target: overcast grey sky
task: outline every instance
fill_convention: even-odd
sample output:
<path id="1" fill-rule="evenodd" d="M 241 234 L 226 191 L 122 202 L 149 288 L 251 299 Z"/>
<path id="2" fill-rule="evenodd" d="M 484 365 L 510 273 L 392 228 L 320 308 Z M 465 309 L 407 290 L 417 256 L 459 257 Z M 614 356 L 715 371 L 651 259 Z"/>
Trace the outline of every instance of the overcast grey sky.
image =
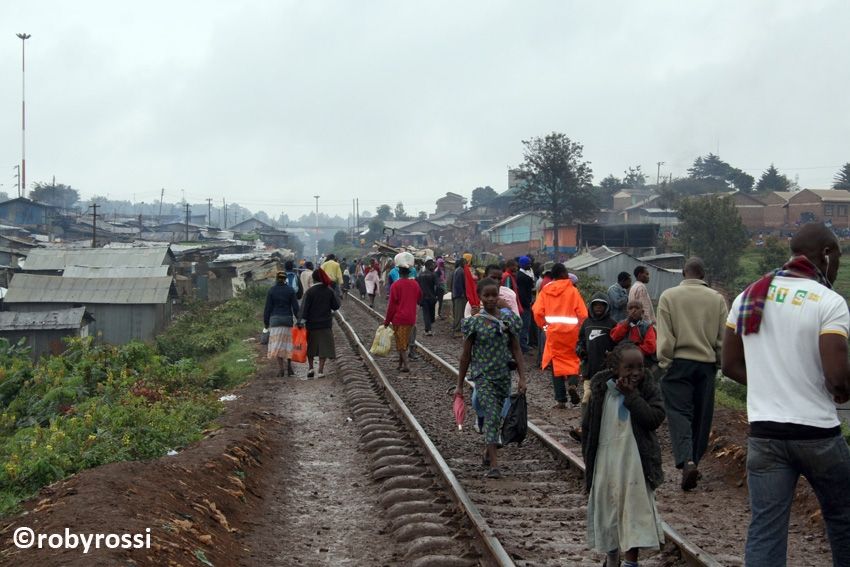
<path id="1" fill-rule="evenodd" d="M 20 161 L 21 42 L 14 33 L 32 33 L 27 43 L 27 182 L 55 179 L 79 189 L 83 195 L 154 201 L 164 186 L 167 200 L 227 199 L 274 216 L 284 210 L 293 218 L 310 210 L 318 193 L 322 211 L 345 214 L 356 196 L 364 210 L 403 199 L 408 212 L 434 211 L 434 200 L 449 190 L 468 196 L 477 185 L 506 189 L 508 167 L 522 162 L 522 140 L 560 130 L 583 145 L 597 180 L 638 164 L 655 180 L 656 162 L 663 161 L 662 174 L 683 175 L 697 155 L 718 151 L 723 159 L 757 177 L 772 162 L 803 187 L 827 188 L 839 166 L 850 160 L 850 2 L 840 1 L 480 1 L 208 1 L 150 0 L 146 2 L 34 1 L 0 3 L 0 191 L 16 194 L 12 166 Z"/>

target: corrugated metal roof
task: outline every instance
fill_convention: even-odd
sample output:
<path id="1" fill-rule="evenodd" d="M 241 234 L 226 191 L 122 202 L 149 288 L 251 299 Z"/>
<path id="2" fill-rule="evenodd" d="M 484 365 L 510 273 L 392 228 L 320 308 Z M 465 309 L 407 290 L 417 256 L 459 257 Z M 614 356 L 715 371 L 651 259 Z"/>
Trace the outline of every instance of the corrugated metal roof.
<path id="1" fill-rule="evenodd" d="M 25 274 L 17 274 L 12 279 L 5 299 L 5 303 L 60 303 L 103 304 L 161 304 L 167 302 L 173 281 L 173 277 L 137 278 L 78 278 Z"/>
<path id="2" fill-rule="evenodd" d="M 621 254 L 623 253 L 612 250 L 606 246 L 601 246 L 573 258 L 564 264 L 567 269 L 571 271 L 579 271 Z"/>
<path id="3" fill-rule="evenodd" d="M 85 311 L 84 307 L 38 312 L 0 312 L 0 331 L 43 330 L 77 329 L 81 326 Z"/>
<path id="4" fill-rule="evenodd" d="M 163 266 L 143 267 L 104 267 L 70 266 L 66 267 L 62 275 L 63 277 L 86 278 L 140 278 L 163 277 L 168 276 L 169 265 L 161 265 Z"/>
<path id="5" fill-rule="evenodd" d="M 170 253 L 167 247 L 150 248 L 110 249 L 103 248 L 85 249 L 52 248 L 36 249 L 29 252 L 26 266 L 26 270 L 62 270 L 69 266 L 106 267 L 117 267 L 122 266 L 145 267 L 161 266 L 168 262 Z"/>

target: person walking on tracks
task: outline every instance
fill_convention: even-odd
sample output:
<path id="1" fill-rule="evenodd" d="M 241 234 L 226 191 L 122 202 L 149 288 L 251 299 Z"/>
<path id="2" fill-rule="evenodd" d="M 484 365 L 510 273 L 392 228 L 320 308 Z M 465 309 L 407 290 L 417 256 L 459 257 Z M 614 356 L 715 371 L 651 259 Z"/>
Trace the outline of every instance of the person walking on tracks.
<path id="1" fill-rule="evenodd" d="M 673 453 L 676 467 L 682 470 L 681 488 L 686 491 L 694 489 L 699 478 L 698 465 L 707 448 L 713 416 L 716 372 L 720 365 L 720 352 L 728 310 L 724 298 L 717 292 L 709 288 L 705 281 L 705 268 L 701 259 L 693 257 L 686 262 L 683 271 L 683 281 L 677 286 L 663 292 L 659 301 L 657 335 L 657 355 L 660 367 L 665 370 L 661 385 L 664 396 Z"/>
<path id="2" fill-rule="evenodd" d="M 723 347 L 723 373 L 747 387 L 747 414 L 750 427 L 747 456 L 747 477 L 752 515 L 746 545 L 746 566 L 786 565 L 789 516 L 799 476 L 804 475 L 818 497 L 835 565 L 850 565 L 850 452 L 841 432 L 835 404 L 850 400 L 847 339 L 850 332 L 850 315 L 846 301 L 832 288 L 838 272 L 841 251 L 837 239 L 828 228 L 820 224 L 805 224 L 790 241 L 792 257 L 785 265 L 754 282 L 734 300 L 726 325 Z"/>
<path id="3" fill-rule="evenodd" d="M 299 306 L 296 296 L 296 290 L 293 286 L 293 282 L 298 279 L 291 271 L 294 264 L 290 261 L 286 261 L 287 272 L 279 271 L 276 275 L 276 284 L 268 290 L 263 316 L 264 320 L 264 325 L 269 331 L 269 337 L 267 358 L 277 358 L 279 368 L 278 377 L 284 377 L 284 360 L 286 360 L 286 376 L 294 376 L 291 357 L 292 353 L 292 328 L 299 310 Z"/>
<path id="4" fill-rule="evenodd" d="M 307 329 L 307 343 L 308 377 L 314 377 L 314 358 L 319 357 L 318 377 L 324 377 L 324 371 L 326 360 L 335 358 L 335 346 L 332 327 L 333 321 L 333 311 L 340 309 L 340 301 L 332 286 L 334 281 L 320 268 L 313 271 L 312 276 L 313 283 L 304 295 L 299 318 Z"/>
<path id="5" fill-rule="evenodd" d="M 453 321 L 452 326 L 453 336 L 458 337 L 461 331 L 461 323 L 464 317 L 464 310 L 467 304 L 464 268 L 468 262 L 465 256 L 457 260 L 457 266 L 453 272 L 451 284 L 452 296 L 452 309 Z"/>
<path id="6" fill-rule="evenodd" d="M 566 268 L 562 263 L 553 265 L 552 272 L 553 281 L 542 287 L 532 308 L 536 324 L 545 330 L 546 340 L 540 368 L 545 369 L 551 365 L 556 408 L 565 409 L 568 391 L 571 403 L 578 406 L 581 399 L 577 391 L 580 362 L 576 349 L 581 324 L 588 315 L 587 308 L 578 290 L 570 279 Z M 570 382 L 568 389 L 566 381 Z"/>
<path id="7" fill-rule="evenodd" d="M 477 291 L 482 303 L 482 310 L 475 315 L 463 320 L 462 331 L 465 339 L 459 366 L 458 380 L 455 395 L 463 397 L 464 378 L 471 374 L 484 415 L 483 432 L 486 445 L 482 463 L 488 469 L 487 478 L 501 478 L 497 457 L 497 448 L 500 441 L 501 414 L 505 399 L 511 395 L 510 365 L 515 359 L 518 376 L 518 392 L 524 392 L 526 388 L 525 370 L 519 343 L 519 335 L 522 325 L 521 319 L 508 309 L 498 309 L 500 282 L 496 279 L 484 278 L 477 284 Z"/>
<path id="8" fill-rule="evenodd" d="M 647 286 L 650 280 L 650 273 L 647 267 L 642 265 L 636 267 L 633 272 L 635 277 L 635 282 L 629 287 L 628 296 L 628 301 L 638 301 L 642 304 L 644 312 L 644 319 L 656 324 L 656 317 L 651 298 Z"/>
<path id="9" fill-rule="evenodd" d="M 365 268 L 364 272 L 366 293 L 369 298 L 371 308 L 374 308 L 375 299 L 379 292 L 380 286 L 380 268 L 374 260 L 370 267 Z"/>
<path id="10" fill-rule="evenodd" d="M 437 277 L 433 270 L 435 265 L 433 259 L 428 259 L 425 263 L 424 268 L 419 274 L 416 279 L 420 287 L 422 293 L 420 301 L 426 336 L 433 336 L 432 327 L 435 318 L 435 308 L 437 303 L 438 287 Z"/>
<path id="11" fill-rule="evenodd" d="M 656 380 L 645 368 L 643 354 L 633 343 L 624 342 L 616 346 L 608 358 L 608 369 L 596 373 L 591 382 L 591 399 L 582 424 L 584 432 L 582 450 L 586 466 L 585 475 L 586 488 L 589 494 L 587 510 L 587 541 L 590 548 L 607 554 L 605 567 L 618 567 L 620 550 L 625 551 L 623 567 L 636 567 L 640 549 L 659 549 L 664 540 L 663 530 L 655 502 L 654 491 L 663 481 L 661 451 L 656 432 L 665 417 L 662 395 Z"/>
<path id="12" fill-rule="evenodd" d="M 422 297 L 422 293 L 419 283 L 410 277 L 413 264 L 413 257 L 411 253 L 404 252 L 397 255 L 394 260 L 399 273 L 399 279 L 391 286 L 384 323 L 384 327 L 392 324 L 395 336 L 397 350 L 399 354 L 398 370 L 405 373 L 411 372 L 408 364 L 409 354 L 408 350 L 411 345 L 411 336 L 416 323 L 416 311 Z"/>

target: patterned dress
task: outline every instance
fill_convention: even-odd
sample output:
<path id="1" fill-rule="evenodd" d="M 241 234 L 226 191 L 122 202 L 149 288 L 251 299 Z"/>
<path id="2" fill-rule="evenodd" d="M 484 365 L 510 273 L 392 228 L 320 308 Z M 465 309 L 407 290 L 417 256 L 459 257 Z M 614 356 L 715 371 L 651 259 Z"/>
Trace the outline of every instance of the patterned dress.
<path id="1" fill-rule="evenodd" d="M 498 444 L 501 426 L 501 414 L 505 399 L 510 396 L 511 381 L 508 363 L 512 358 L 510 346 L 510 335 L 518 337 L 522 326 L 521 319 L 509 310 L 500 310 L 498 317 L 500 324 L 481 315 L 469 317 L 463 320 L 461 327 L 464 338 L 472 338 L 473 343 L 469 373 L 475 384 L 477 397 L 484 414 L 484 436 L 486 444 Z"/>

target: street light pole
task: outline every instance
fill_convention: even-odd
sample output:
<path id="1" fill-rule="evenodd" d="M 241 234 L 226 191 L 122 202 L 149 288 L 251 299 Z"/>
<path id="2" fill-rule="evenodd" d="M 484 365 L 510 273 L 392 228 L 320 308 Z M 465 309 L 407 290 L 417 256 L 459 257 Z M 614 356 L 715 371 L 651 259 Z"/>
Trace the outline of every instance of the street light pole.
<path id="1" fill-rule="evenodd" d="M 31 34 L 19 33 L 16 36 L 22 40 L 22 156 L 20 172 L 21 189 L 19 192 L 20 196 L 25 197 L 26 185 L 25 146 L 25 41 L 31 37 Z"/>
<path id="2" fill-rule="evenodd" d="M 660 167 L 666 163 L 662 161 L 658 161 L 660 162 L 657 162 L 657 172 L 656 185 L 656 189 L 657 189 L 660 183 Z"/>
<path id="3" fill-rule="evenodd" d="M 316 263 L 316 268 L 319 268 L 318 264 L 319 258 L 319 219 L 318 214 L 319 210 L 318 205 L 319 195 L 315 195 L 314 197 L 316 201 L 315 230 L 315 241 L 316 239 L 315 247 Z"/>

